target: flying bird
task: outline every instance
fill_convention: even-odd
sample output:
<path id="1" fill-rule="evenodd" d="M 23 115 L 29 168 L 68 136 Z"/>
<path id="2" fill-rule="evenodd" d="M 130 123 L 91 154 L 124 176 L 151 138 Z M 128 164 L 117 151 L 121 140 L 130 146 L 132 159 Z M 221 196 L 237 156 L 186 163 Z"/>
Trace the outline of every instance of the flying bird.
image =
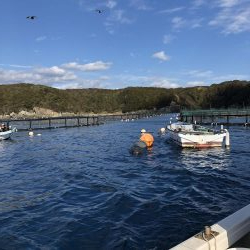
<path id="1" fill-rule="evenodd" d="M 25 18 L 29 19 L 33 19 L 32 20 L 38 17 L 34 16 L 28 16 Z"/>
<path id="2" fill-rule="evenodd" d="M 95 11 L 100 14 L 103 12 L 102 10 L 98 9 L 95 10 Z"/>

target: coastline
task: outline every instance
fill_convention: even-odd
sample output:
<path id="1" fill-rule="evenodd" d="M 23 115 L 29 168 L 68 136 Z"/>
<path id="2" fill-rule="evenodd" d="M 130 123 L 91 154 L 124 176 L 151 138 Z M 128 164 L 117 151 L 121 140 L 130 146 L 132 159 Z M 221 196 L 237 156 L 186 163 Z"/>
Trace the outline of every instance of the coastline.
<path id="1" fill-rule="evenodd" d="M 107 115 L 121 115 L 123 114 L 122 111 L 118 112 L 110 113 L 98 113 L 98 114 L 93 112 L 85 113 L 62 112 L 58 112 L 48 109 L 36 107 L 34 107 L 33 110 L 28 111 L 24 110 L 22 110 L 19 112 L 18 113 L 12 112 L 9 114 L 0 115 L 0 119 L 4 120 L 25 119 L 33 119 L 46 118 L 61 117 L 65 117 L 84 116 L 88 116 Z"/>

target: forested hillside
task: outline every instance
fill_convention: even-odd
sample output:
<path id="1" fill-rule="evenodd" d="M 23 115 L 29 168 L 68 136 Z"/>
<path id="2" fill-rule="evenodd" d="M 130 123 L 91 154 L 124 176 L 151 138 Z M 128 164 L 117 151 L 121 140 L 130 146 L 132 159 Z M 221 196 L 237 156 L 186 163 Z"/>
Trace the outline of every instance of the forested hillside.
<path id="1" fill-rule="evenodd" d="M 107 113 L 120 112 L 129 112 L 133 111 L 164 108 L 172 103 L 180 105 L 185 108 L 217 108 L 240 107 L 250 106 L 250 81 L 234 81 L 226 82 L 219 84 L 214 84 L 208 87 L 203 87 L 181 88 L 171 89 L 147 87 L 131 87 L 117 90 L 97 89 L 78 89 L 62 90 L 40 85 L 30 84 L 26 84 L 0 85 L 0 101 L 1 99 L 0 111 L 0 115 L 9 114 L 13 112 L 17 113 L 22 110 L 30 111 L 35 107 L 49 109 L 58 112 L 70 112 L 75 114 L 92 112 L 95 113 L 109 112 Z"/>

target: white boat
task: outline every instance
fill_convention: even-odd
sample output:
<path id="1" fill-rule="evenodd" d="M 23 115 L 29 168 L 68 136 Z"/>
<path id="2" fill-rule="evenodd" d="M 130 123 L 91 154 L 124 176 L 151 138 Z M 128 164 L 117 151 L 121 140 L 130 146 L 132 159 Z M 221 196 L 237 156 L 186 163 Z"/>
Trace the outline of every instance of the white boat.
<path id="1" fill-rule="evenodd" d="M 12 134 L 15 132 L 16 132 L 16 128 L 15 128 L 13 129 L 12 129 L 5 131 L 0 132 L 0 140 L 5 140 L 10 139 Z"/>
<path id="2" fill-rule="evenodd" d="M 169 250 L 224 250 L 228 249 L 233 250 L 250 250 L 250 204 L 232 214 L 220 221 L 210 227 L 206 226 L 204 230 L 190 238 L 182 242 L 178 245 Z"/>
<path id="3" fill-rule="evenodd" d="M 177 122 L 177 123 L 170 124 L 167 126 L 167 130 L 169 133 L 170 138 L 176 143 L 182 147 L 196 148 L 219 147 L 224 146 L 222 145 L 229 146 L 230 143 L 229 138 L 229 133 L 227 129 L 216 130 L 204 127 L 199 125 L 193 124 L 189 124 L 181 122 Z"/>

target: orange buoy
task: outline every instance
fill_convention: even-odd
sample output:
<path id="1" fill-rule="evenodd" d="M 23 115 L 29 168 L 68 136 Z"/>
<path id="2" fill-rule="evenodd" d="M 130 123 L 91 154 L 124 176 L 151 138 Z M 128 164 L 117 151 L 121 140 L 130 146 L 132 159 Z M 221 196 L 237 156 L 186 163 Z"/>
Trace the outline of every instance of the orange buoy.
<path id="1" fill-rule="evenodd" d="M 148 132 L 147 134 L 145 130 L 141 130 L 143 131 L 141 134 L 140 141 L 142 141 L 148 146 L 146 147 L 150 147 L 152 146 L 154 141 L 154 137 L 149 133 Z"/>

